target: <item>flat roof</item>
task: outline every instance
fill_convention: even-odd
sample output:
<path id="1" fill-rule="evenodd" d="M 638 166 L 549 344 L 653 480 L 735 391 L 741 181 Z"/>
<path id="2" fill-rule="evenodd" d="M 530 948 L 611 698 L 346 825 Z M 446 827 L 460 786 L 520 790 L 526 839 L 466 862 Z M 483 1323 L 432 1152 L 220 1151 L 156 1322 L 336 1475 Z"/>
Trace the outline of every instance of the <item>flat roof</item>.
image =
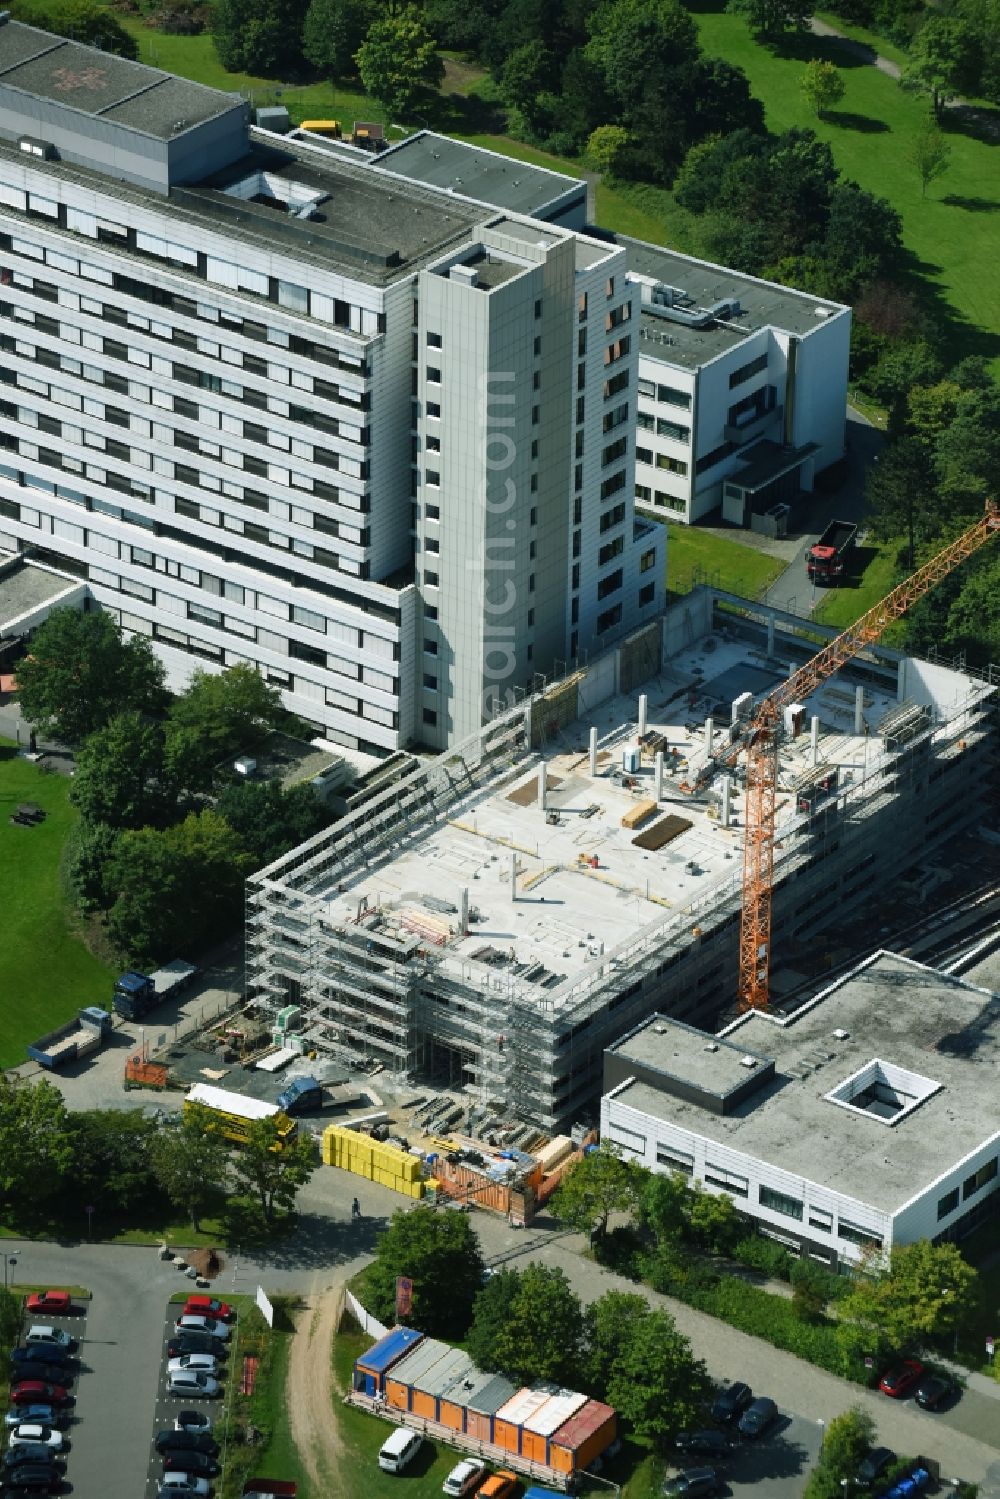
<path id="1" fill-rule="evenodd" d="M 0 553 L 0 635 L 21 618 L 44 606 L 53 604 L 60 596 L 81 589 L 83 581 L 60 575 L 22 561 L 17 562 L 9 571 L 3 569 L 8 555 Z"/>
<path id="2" fill-rule="evenodd" d="M 587 190 L 583 180 L 505 156 L 484 148 L 429 131 L 420 131 L 371 159 L 372 167 L 442 190 L 530 216 L 575 188 Z"/>
<path id="3" fill-rule="evenodd" d="M 727 321 L 698 330 L 644 311 L 641 320 L 640 356 L 693 370 L 743 342 L 747 334 L 766 326 L 805 336 L 824 321 L 847 310 L 842 305 L 795 289 L 770 283 L 739 272 L 622 235 L 614 235 L 615 242 L 627 250 L 628 270 L 682 290 L 691 301 L 693 310 L 707 308 L 731 296 L 739 300 L 741 312 Z"/>
<path id="4" fill-rule="evenodd" d="M 748 1070 L 742 1059 L 750 1055 L 763 1064 L 770 1059 L 768 1055 L 751 1052 L 747 1046 L 708 1035 L 703 1031 L 672 1018 L 656 1014 L 608 1049 L 621 1061 L 632 1061 L 657 1070 L 669 1077 L 690 1083 L 698 1088 L 721 1098 L 747 1082 Z"/>
<path id="5" fill-rule="evenodd" d="M 238 94 L 217 90 L 9 19 L 0 23 L 0 84 L 71 109 L 126 125 L 144 135 L 169 141 L 196 124 L 230 111 L 241 102 Z"/>
<path id="6" fill-rule="evenodd" d="M 897 1210 L 1000 1130 L 1000 999 L 993 993 L 894 954 L 882 952 L 864 962 L 789 1018 L 752 1012 L 740 1018 L 717 1039 L 775 1058 L 776 1074 L 727 1115 L 718 1115 L 646 1083 L 626 1083 L 614 1092 L 619 1102 L 889 1213 Z M 932 1083 L 935 1089 L 892 1124 L 883 1114 L 841 1104 L 827 1096 L 874 1060 Z"/>

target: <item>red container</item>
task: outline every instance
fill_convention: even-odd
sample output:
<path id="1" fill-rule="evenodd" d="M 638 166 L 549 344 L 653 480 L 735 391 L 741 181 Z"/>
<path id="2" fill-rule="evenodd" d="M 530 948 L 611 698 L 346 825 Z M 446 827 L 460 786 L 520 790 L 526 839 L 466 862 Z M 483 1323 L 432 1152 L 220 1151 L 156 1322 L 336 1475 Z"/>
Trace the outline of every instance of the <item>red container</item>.
<path id="1" fill-rule="evenodd" d="M 549 1465 L 558 1471 L 570 1473 L 583 1471 L 614 1442 L 617 1434 L 617 1415 L 611 1407 L 595 1401 L 589 1401 L 558 1429 L 549 1440 Z"/>

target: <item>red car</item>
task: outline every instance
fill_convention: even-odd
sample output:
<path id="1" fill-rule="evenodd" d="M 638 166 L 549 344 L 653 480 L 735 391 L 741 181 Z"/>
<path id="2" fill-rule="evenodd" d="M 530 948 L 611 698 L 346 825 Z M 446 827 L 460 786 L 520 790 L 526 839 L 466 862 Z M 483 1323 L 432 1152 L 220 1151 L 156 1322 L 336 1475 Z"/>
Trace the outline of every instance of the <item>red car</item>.
<path id="1" fill-rule="evenodd" d="M 73 1396 L 62 1386 L 32 1380 L 16 1382 L 10 1389 L 10 1402 L 15 1405 L 44 1404 L 61 1406 L 73 1403 Z"/>
<path id="2" fill-rule="evenodd" d="M 222 1321 L 230 1321 L 236 1316 L 236 1309 L 223 1301 L 204 1295 L 190 1295 L 180 1315 L 186 1316 L 193 1315 L 210 1317 Z"/>
<path id="3" fill-rule="evenodd" d="M 907 1394 L 919 1383 L 925 1372 L 923 1364 L 917 1359 L 905 1359 L 890 1367 L 881 1378 L 878 1389 L 892 1398 L 900 1398 Z"/>
<path id="4" fill-rule="evenodd" d="M 26 1306 L 27 1313 L 35 1314 L 64 1315 L 72 1312 L 72 1299 L 69 1292 L 61 1290 L 46 1290 L 41 1292 L 31 1294 L 27 1297 Z"/>

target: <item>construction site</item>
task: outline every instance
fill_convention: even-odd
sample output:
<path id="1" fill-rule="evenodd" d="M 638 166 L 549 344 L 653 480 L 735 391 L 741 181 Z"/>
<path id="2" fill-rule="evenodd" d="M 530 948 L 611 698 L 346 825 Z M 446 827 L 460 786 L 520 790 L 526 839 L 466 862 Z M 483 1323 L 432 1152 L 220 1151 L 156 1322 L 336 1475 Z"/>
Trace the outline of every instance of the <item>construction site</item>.
<path id="1" fill-rule="evenodd" d="M 615 650 L 510 708 L 463 745 L 420 762 L 361 808 L 256 875 L 247 885 L 247 997 L 269 1023 L 294 1004 L 300 1045 L 362 1070 L 383 1071 L 404 1086 L 432 1085 L 468 1104 L 470 1130 L 513 1119 L 552 1133 L 596 1114 L 604 1048 L 656 1010 L 711 1029 L 735 1009 L 747 802 L 745 756 L 735 754 L 758 702 L 785 686 L 831 632 L 794 616 L 702 587 Z M 783 970 L 816 932 L 839 924 L 980 816 L 993 752 L 994 683 L 970 671 L 868 644 L 801 701 L 784 704 L 775 737 L 772 994 L 776 1003 L 796 975 Z"/>

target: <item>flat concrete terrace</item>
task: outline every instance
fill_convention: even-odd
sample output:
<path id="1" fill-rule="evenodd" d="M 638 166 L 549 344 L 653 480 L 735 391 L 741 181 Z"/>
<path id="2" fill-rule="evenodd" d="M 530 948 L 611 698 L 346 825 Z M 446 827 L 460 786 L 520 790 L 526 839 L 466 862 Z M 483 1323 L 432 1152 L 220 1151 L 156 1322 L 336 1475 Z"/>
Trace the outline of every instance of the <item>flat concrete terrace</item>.
<path id="1" fill-rule="evenodd" d="M 53 606 L 62 595 L 70 596 L 79 591 L 81 585 L 78 581 L 17 560 L 6 566 L 9 554 L 0 553 L 0 637 L 20 623 L 25 630 L 31 622 L 30 617 L 39 609 Z"/>
<path id="2" fill-rule="evenodd" d="M 711 748 L 716 757 L 728 746 L 732 700 L 744 693 L 763 694 L 785 677 L 786 664 L 752 660 L 745 641 L 726 642 L 712 635 L 674 659 L 647 686 L 647 740 L 638 770 L 625 773 L 622 756 L 635 738 L 636 694 L 604 701 L 595 720 L 580 720 L 561 731 L 559 750 L 544 754 L 546 789 L 544 810 L 539 800 L 539 763 L 535 759 L 497 791 L 474 794 L 424 836 L 345 885 L 326 887 L 327 915 L 338 924 L 355 922 L 364 907 L 366 926 L 387 928 L 414 947 L 429 941 L 437 971 L 465 983 L 497 985 L 507 975 L 542 1004 L 563 979 L 572 978 L 642 932 L 705 897 L 721 900 L 736 893 L 742 858 L 741 797 L 732 786 L 729 824 L 724 826 L 722 775 L 714 775 L 698 793 L 691 790 L 708 757 L 705 718 L 716 715 Z M 832 683 L 805 706 L 821 720 L 817 766 L 836 769 L 842 784 L 872 769 L 883 752 L 875 725 L 895 703 L 895 696 L 865 688 L 865 734 L 854 735 L 855 689 Z M 809 732 L 782 747 L 778 817 L 783 827 L 800 817 L 794 789 L 814 774 Z M 588 740 L 592 724 L 599 734 L 597 774 L 590 775 Z M 660 796 L 656 798 L 655 742 L 665 756 Z M 468 892 L 469 934 L 460 931 L 463 891 Z"/>
<path id="3" fill-rule="evenodd" d="M 890 953 L 879 953 L 788 1018 L 750 1013 L 719 1034 L 734 1045 L 775 1060 L 775 1074 L 725 1116 L 644 1082 L 624 1083 L 614 1095 L 621 1102 L 888 1212 L 899 1208 L 1000 1130 L 1000 1001 L 989 991 Z M 721 1052 L 701 1055 L 699 1063 L 727 1064 Z M 881 1073 L 874 1086 L 864 1070 L 877 1061 Z"/>

